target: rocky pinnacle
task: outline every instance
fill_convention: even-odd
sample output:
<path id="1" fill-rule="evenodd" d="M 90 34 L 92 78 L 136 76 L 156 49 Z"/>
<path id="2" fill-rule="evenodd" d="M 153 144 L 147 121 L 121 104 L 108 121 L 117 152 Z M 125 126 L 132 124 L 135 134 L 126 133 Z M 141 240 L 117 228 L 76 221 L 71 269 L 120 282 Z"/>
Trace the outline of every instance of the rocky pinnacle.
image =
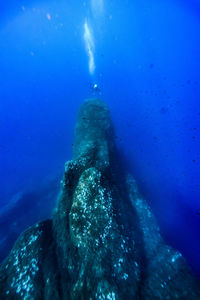
<path id="1" fill-rule="evenodd" d="M 103 101 L 96 99 L 89 99 L 84 102 L 79 111 L 75 131 L 73 159 L 66 163 L 58 203 L 51 220 L 45 220 L 27 229 L 18 239 L 9 255 L 0 266 L 0 299 L 55 300 L 80 299 L 84 300 L 95 299 L 107 300 L 150 299 L 200 299 L 200 285 L 194 277 L 181 254 L 166 244 L 161 235 L 155 218 L 145 200 L 138 191 L 136 182 L 125 170 L 115 145 L 114 131 L 108 108 Z"/>

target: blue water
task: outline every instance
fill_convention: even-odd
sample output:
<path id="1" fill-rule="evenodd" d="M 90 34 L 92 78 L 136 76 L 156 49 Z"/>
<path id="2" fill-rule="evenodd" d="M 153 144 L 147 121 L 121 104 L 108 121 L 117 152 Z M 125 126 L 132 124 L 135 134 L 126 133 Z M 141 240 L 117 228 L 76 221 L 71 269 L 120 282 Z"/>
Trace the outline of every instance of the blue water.
<path id="1" fill-rule="evenodd" d="M 153 209 L 166 240 L 183 253 L 194 270 L 200 277 L 200 176 L 199 172 L 200 158 L 200 7 L 200 0 L 139 0 L 93 0 L 94 5 L 103 5 L 102 11 L 92 9 L 90 1 L 67 0 L 53 1 L 31 1 L 23 0 L 2 2 L 0 13 L 0 186 L 1 193 L 0 202 L 2 209 L 12 207 L 13 199 L 18 193 L 37 192 L 37 200 L 42 202 L 44 198 L 38 196 L 38 192 L 51 181 L 59 183 L 63 172 L 65 160 L 71 159 L 74 129 L 78 109 L 83 99 L 95 95 L 89 85 L 97 83 L 101 90 L 99 97 L 106 101 L 111 111 L 117 136 L 116 141 L 120 150 L 124 155 L 124 165 L 135 176 L 141 191 Z M 88 57 L 84 40 L 84 24 L 87 20 L 95 47 L 94 51 L 95 67 L 94 73 L 90 75 Z M 24 220 L 24 228 L 39 217 L 50 214 L 52 207 L 45 199 L 47 205 L 42 204 L 43 213 L 30 220 Z M 27 197 L 29 212 L 35 201 L 31 197 Z M 22 205 L 19 214 L 26 215 L 27 208 Z M 8 230 L 4 226 L 4 235 Z M 33 213 L 39 212 L 34 208 Z"/>

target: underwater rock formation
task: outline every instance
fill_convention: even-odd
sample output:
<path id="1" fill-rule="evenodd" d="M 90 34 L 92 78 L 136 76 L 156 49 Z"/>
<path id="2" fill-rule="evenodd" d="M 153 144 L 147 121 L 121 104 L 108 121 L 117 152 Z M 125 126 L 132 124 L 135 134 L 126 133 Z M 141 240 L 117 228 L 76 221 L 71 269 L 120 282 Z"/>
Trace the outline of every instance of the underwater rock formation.
<path id="1" fill-rule="evenodd" d="M 32 188 L 28 190 L 30 191 L 19 192 L 12 197 L 8 203 L 0 211 L 0 264 L 8 254 L 22 231 L 23 231 L 28 227 L 34 224 L 40 220 L 45 219 L 51 216 L 54 208 L 55 208 L 57 195 L 60 187 L 59 183 L 59 179 L 55 178 L 50 180 L 45 180 L 41 186 L 37 186 L 37 188 Z"/>
<path id="2" fill-rule="evenodd" d="M 22 233 L 9 255 L 0 266 L 0 299 L 94 299 L 200 299 L 200 286 L 191 273 L 182 255 L 173 249 L 164 242 L 160 234 L 159 228 L 153 215 L 146 202 L 139 194 L 135 180 L 123 170 L 115 145 L 113 128 L 108 108 L 100 99 L 91 99 L 84 102 L 80 109 L 76 126 L 73 160 L 66 163 L 62 187 L 57 206 L 52 220 L 47 220 L 39 223 Z"/>

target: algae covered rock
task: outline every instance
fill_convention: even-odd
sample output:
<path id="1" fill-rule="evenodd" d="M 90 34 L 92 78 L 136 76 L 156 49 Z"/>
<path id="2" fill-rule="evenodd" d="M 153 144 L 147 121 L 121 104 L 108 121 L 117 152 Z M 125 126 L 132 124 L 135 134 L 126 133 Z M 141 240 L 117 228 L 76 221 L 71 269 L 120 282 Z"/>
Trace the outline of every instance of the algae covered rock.
<path id="1" fill-rule="evenodd" d="M 182 255 L 167 245 L 161 237 L 159 228 L 153 215 L 146 202 L 138 192 L 136 183 L 132 177 L 126 173 L 121 164 L 114 142 L 114 132 L 108 108 L 100 99 L 89 99 L 84 102 L 79 111 L 75 132 L 73 160 L 66 163 L 58 204 L 52 219 L 36 224 L 21 235 L 10 254 L 0 267 L 0 299 L 116 299 L 200 299 L 200 286 L 189 270 Z"/>

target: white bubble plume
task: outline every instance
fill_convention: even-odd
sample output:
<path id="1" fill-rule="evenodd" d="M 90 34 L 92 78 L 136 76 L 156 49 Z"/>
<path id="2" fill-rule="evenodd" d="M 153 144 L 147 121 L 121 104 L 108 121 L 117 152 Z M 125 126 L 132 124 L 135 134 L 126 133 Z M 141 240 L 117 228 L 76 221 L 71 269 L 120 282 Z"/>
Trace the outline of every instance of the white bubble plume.
<path id="1" fill-rule="evenodd" d="M 92 34 L 87 22 L 87 19 L 84 24 L 84 38 L 86 49 L 89 59 L 89 71 L 91 75 L 93 75 L 95 70 L 94 50 L 95 48 L 94 46 L 94 42 Z"/>

